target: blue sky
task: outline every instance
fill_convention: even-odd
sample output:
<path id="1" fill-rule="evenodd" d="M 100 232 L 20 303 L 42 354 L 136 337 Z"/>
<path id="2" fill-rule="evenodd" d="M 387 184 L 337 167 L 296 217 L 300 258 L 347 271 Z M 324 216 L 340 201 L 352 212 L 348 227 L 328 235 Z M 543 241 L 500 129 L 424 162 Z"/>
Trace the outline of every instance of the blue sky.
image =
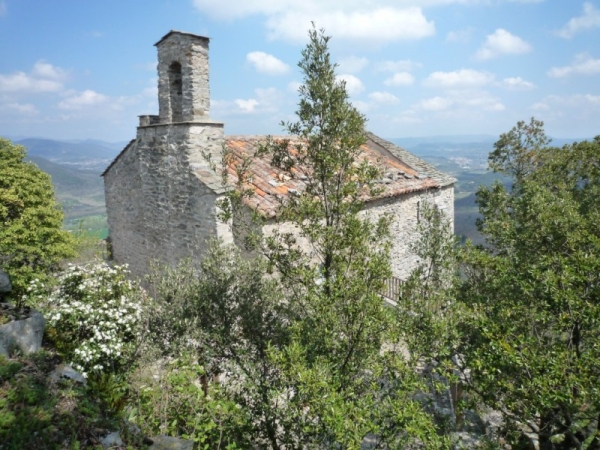
<path id="1" fill-rule="evenodd" d="M 76 139 L 92 138 L 120 142 L 134 137 L 138 114 L 157 114 L 155 43 L 172 28 L 211 37 L 211 118 L 225 122 L 227 134 L 280 134 L 280 120 L 292 120 L 298 98 L 296 88 L 303 79 L 296 66 L 312 20 L 332 36 L 331 49 L 340 77 L 345 79 L 353 102 L 368 118 L 368 129 L 384 137 L 484 134 L 497 135 L 510 129 L 516 122 L 533 116 L 544 121 L 549 136 L 581 138 L 600 134 L 600 0 L 106 0 L 0 0 L 0 135 Z"/>

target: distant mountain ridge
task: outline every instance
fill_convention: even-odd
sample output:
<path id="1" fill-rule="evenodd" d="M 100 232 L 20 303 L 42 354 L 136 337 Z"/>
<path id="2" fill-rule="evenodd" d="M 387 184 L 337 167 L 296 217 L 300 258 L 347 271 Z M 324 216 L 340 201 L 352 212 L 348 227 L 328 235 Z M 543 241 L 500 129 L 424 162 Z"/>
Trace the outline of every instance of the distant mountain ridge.
<path id="1" fill-rule="evenodd" d="M 116 156 L 122 148 L 121 143 L 110 143 L 102 141 L 92 140 L 86 140 L 77 142 L 73 141 L 70 142 L 36 138 L 25 138 L 14 142 L 27 148 L 27 153 L 29 157 L 37 156 L 45 159 L 53 163 L 84 169 L 96 171 L 102 171 Z"/>
<path id="2" fill-rule="evenodd" d="M 54 186 L 58 194 L 63 195 L 70 193 L 80 195 L 97 195 L 103 191 L 103 183 L 99 170 L 87 170 L 55 163 L 37 155 L 28 155 L 27 160 L 33 162 L 42 170 L 50 175 Z"/>
<path id="3" fill-rule="evenodd" d="M 397 138 L 386 138 L 387 140 L 408 150 L 413 151 L 422 156 L 426 150 L 433 150 L 443 148 L 450 148 L 455 147 L 463 150 L 471 148 L 487 148 L 492 149 L 494 144 L 499 138 L 499 136 L 487 135 L 442 135 L 438 136 L 411 137 Z M 594 138 L 551 138 L 551 146 L 561 147 L 564 145 L 587 140 L 591 140 Z"/>

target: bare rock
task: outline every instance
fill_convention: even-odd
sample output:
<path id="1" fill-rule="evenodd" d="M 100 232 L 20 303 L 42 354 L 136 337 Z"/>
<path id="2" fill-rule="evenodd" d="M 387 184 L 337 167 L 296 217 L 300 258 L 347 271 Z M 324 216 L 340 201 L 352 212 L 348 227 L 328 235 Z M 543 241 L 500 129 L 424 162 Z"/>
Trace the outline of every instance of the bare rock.
<path id="1" fill-rule="evenodd" d="M 9 293 L 13 290 L 12 289 L 11 283 L 8 274 L 1 270 L 0 271 L 0 295 Z"/>
<path id="2" fill-rule="evenodd" d="M 149 448 L 149 450 L 193 450 L 193 446 L 194 442 L 190 440 L 186 440 L 167 436 L 162 435 L 152 438 L 153 444 Z"/>
<path id="3" fill-rule="evenodd" d="M 64 364 L 59 364 L 50 374 L 50 382 L 57 383 L 61 378 L 71 379 L 84 385 L 86 385 L 87 381 L 85 377 L 71 367 L 71 366 Z"/>
<path id="4" fill-rule="evenodd" d="M 120 433 L 117 431 L 109 434 L 100 440 L 100 444 L 105 448 L 122 447 L 124 444 L 120 436 Z"/>
<path id="5" fill-rule="evenodd" d="M 34 353 L 41 349 L 42 345 L 42 341 L 45 325 L 45 319 L 41 313 L 35 310 L 32 310 L 29 317 L 25 319 L 12 321 L 0 326 L 0 354 L 4 354 L 10 356 L 16 350 L 20 351 L 23 355 Z"/>

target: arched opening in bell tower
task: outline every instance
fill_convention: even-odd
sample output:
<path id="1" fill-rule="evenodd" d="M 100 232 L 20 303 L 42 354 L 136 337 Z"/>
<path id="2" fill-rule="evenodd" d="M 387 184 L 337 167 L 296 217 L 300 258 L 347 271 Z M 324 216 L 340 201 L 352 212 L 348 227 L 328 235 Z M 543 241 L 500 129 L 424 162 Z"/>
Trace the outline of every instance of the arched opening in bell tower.
<path id="1" fill-rule="evenodd" d="M 170 102 L 171 110 L 171 122 L 181 122 L 183 117 L 183 106 L 182 83 L 182 71 L 181 64 L 177 62 L 173 62 L 169 67 Z"/>

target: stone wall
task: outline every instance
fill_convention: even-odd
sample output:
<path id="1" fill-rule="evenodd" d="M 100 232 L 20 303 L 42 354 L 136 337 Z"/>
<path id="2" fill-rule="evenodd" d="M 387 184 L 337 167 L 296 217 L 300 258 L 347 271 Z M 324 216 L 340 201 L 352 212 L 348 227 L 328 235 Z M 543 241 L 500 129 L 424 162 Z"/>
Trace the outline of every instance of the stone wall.
<path id="1" fill-rule="evenodd" d="M 145 273 L 146 267 L 146 253 L 145 224 L 148 220 L 144 206 L 144 197 L 140 175 L 140 166 L 137 151 L 137 146 L 134 140 L 124 151 L 110 169 L 104 174 L 104 182 L 108 225 L 110 232 L 109 236 L 111 240 L 113 258 L 119 263 L 128 263 L 135 273 Z"/>
<path id="2" fill-rule="evenodd" d="M 206 163 L 201 153 L 201 149 L 216 151 L 221 148 L 223 133 L 222 123 L 194 123 L 139 127 L 137 140 L 120 155 L 105 176 L 105 184 L 108 218 L 114 258 L 118 264 L 128 263 L 134 275 L 140 277 L 148 273 L 152 260 L 173 266 L 184 258 L 190 257 L 200 261 L 206 252 L 206 240 L 221 235 L 227 240 L 227 227 L 219 226 L 215 217 L 218 194 L 201 182 L 194 173 L 194 166 Z"/>
<path id="3" fill-rule="evenodd" d="M 422 204 L 426 202 L 435 204 L 451 219 L 452 227 L 454 222 L 454 197 L 453 184 L 442 188 L 408 194 L 398 197 L 372 202 L 361 213 L 366 217 L 375 220 L 385 214 L 391 215 L 393 219 L 390 228 L 392 238 L 391 263 L 393 276 L 405 280 L 418 264 L 418 259 L 410 250 L 411 245 L 419 238 L 417 228 L 419 221 L 419 211 Z M 263 227 L 263 234 L 270 235 L 277 229 L 285 233 L 298 233 L 294 226 L 288 223 L 279 224 L 269 223 Z M 298 237 L 297 242 L 306 253 L 310 254 L 312 248 L 306 239 Z"/>
<path id="4" fill-rule="evenodd" d="M 392 238 L 391 261 L 393 276 L 405 280 L 419 263 L 418 259 L 410 250 L 411 246 L 416 242 L 419 236 L 417 231 L 420 210 L 424 202 L 432 203 L 436 205 L 451 219 L 452 227 L 454 222 L 454 196 L 453 185 L 442 188 L 406 194 L 398 198 L 373 202 L 362 213 L 375 221 L 384 214 L 390 214 L 393 218 L 390 228 Z"/>

